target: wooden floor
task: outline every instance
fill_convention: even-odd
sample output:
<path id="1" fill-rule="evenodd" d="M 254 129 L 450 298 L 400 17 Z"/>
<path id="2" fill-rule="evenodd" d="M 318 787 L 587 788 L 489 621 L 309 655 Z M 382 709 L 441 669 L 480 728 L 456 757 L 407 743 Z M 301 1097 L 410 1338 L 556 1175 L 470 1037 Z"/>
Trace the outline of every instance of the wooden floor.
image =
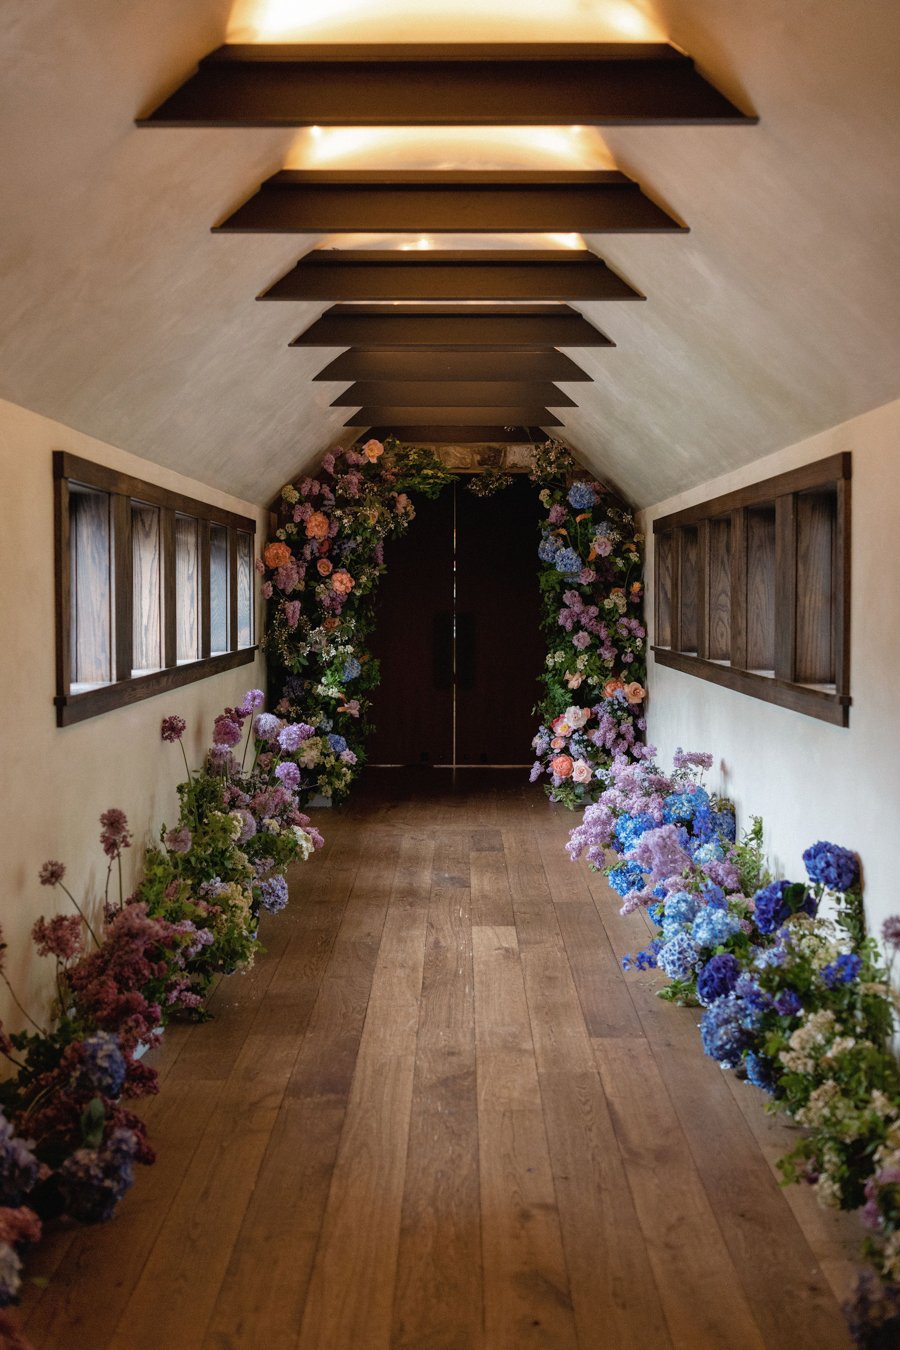
<path id="1" fill-rule="evenodd" d="M 858 1235 L 855 1220 L 820 1210 L 808 1190 L 780 1190 L 771 1168 L 790 1132 L 763 1113 L 760 1095 L 703 1057 L 692 1010 L 672 1008 L 656 999 L 657 974 L 622 975 L 619 957 L 647 939 L 644 916 L 623 920 L 605 883 L 562 852 L 573 819 L 512 772 L 372 771 L 349 808 L 320 815 L 327 848 L 293 877 L 291 907 L 262 928 L 268 953 L 250 974 L 225 980 L 214 995 L 215 1022 L 169 1029 L 156 1059 L 164 1084 L 145 1111 L 160 1159 L 141 1173 L 113 1223 L 92 1229 L 56 1230 L 35 1254 L 30 1272 L 49 1279 L 27 1291 L 21 1316 L 36 1350 L 227 1350 L 571 1350 L 760 1350 L 822 1350 L 849 1345 L 835 1296 L 845 1294 Z"/>

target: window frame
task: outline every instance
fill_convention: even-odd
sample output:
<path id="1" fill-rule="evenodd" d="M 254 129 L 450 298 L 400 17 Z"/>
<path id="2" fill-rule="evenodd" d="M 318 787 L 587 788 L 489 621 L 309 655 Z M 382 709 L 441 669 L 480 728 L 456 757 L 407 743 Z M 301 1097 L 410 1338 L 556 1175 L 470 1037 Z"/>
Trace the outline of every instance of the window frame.
<path id="1" fill-rule="evenodd" d="M 850 451 L 834 455 L 654 520 L 654 642 L 651 647 L 657 663 L 745 694 L 839 726 L 849 726 L 850 690 L 850 499 L 852 465 Z M 811 594 L 802 584 L 802 571 L 816 542 L 804 534 L 804 512 L 797 513 L 798 498 L 815 493 L 834 495 L 834 514 L 830 529 L 830 597 L 827 614 L 803 601 Z M 747 585 L 754 568 L 759 576 L 767 566 L 773 569 L 769 601 L 774 611 L 773 634 L 774 653 L 771 674 L 749 666 Z M 724 658 L 710 658 L 711 544 L 714 539 L 720 587 L 723 556 L 729 572 L 729 655 Z M 799 679 L 798 632 L 808 633 L 817 623 L 832 647 L 833 681 L 821 684 Z M 681 644 L 682 580 L 685 571 L 684 544 L 688 531 L 697 531 L 696 593 L 690 595 L 696 612 L 696 646 L 685 651 Z M 774 510 L 774 545 L 770 557 L 753 559 L 748 521 Z M 657 642 L 661 630 L 671 638 L 667 645 Z M 662 550 L 668 551 L 666 568 L 659 566 Z M 722 550 L 722 536 L 728 534 L 727 549 Z"/>
<path id="2" fill-rule="evenodd" d="M 256 521 L 60 450 L 53 452 L 55 535 L 56 721 L 60 728 L 254 661 L 257 652 L 254 571 Z M 70 485 L 109 494 L 111 527 L 109 573 L 111 592 L 111 682 L 85 690 L 72 691 Z M 133 676 L 134 632 L 132 501 L 159 509 L 161 616 L 161 668 Z M 200 580 L 200 657 L 179 664 L 176 658 L 175 514 L 190 516 L 198 520 Z M 228 530 L 228 652 L 210 655 L 210 587 L 209 544 L 211 524 L 223 526 Z M 250 645 L 238 648 L 238 533 L 250 535 Z"/>

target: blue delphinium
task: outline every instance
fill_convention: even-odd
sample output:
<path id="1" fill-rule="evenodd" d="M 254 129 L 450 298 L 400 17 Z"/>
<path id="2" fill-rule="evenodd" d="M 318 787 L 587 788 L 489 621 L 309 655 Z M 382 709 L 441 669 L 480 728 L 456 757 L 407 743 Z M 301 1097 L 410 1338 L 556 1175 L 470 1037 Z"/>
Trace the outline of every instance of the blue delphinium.
<path id="1" fill-rule="evenodd" d="M 849 983 L 856 979 L 862 966 L 861 958 L 857 954 L 845 953 L 838 956 L 834 962 L 828 964 L 822 971 L 823 982 L 830 988 L 834 988 L 839 985 Z"/>
<path id="2" fill-rule="evenodd" d="M 579 481 L 572 484 L 567 495 L 568 503 L 577 511 L 590 510 L 596 503 L 596 494 L 592 485 L 587 482 Z"/>
<path id="3" fill-rule="evenodd" d="M 284 875 L 277 875 L 261 883 L 262 906 L 268 913 L 276 914 L 288 904 L 288 886 Z"/>
<path id="4" fill-rule="evenodd" d="M 646 871 L 635 861 L 622 861 L 610 870 L 608 877 L 609 884 L 616 893 L 623 897 L 633 890 L 642 888 L 646 877 Z"/>
<path id="5" fill-rule="evenodd" d="M 102 1222 L 111 1218 L 117 1204 L 134 1181 L 133 1165 L 137 1142 L 133 1131 L 118 1127 L 98 1149 L 81 1148 L 65 1159 L 59 1170 L 59 1182 L 66 1213 L 84 1223 Z"/>
<path id="6" fill-rule="evenodd" d="M 663 945 L 662 939 L 656 938 L 649 943 L 647 948 L 637 952 L 634 956 L 627 954 L 623 957 L 621 962 L 623 970 L 635 969 L 639 971 L 651 968 L 656 968 L 658 964 L 658 954 Z"/>
<path id="7" fill-rule="evenodd" d="M 857 856 L 852 852 L 840 846 L 824 841 L 819 841 L 805 850 L 802 857 L 811 881 L 819 883 L 836 892 L 844 892 L 851 888 L 858 879 L 859 867 Z"/>
<path id="8" fill-rule="evenodd" d="M 82 1065 L 79 1077 L 82 1086 L 98 1095 L 110 1098 L 117 1098 L 121 1092 L 126 1077 L 126 1067 L 117 1036 L 104 1032 L 99 1032 L 82 1042 L 81 1050 Z"/>
<path id="9" fill-rule="evenodd" d="M 26 1141 L 15 1136 L 12 1125 L 0 1108 L 0 1205 L 12 1208 L 20 1206 L 37 1181 L 39 1166 Z"/>
<path id="10" fill-rule="evenodd" d="M 696 945 L 686 933 L 679 933 L 664 944 L 657 954 L 658 964 L 671 979 L 685 981 L 692 977 L 698 957 L 698 950 Z"/>
<path id="11" fill-rule="evenodd" d="M 721 953 L 713 956 L 697 973 L 697 993 L 701 1003 L 707 1006 L 732 991 L 740 975 L 741 967 L 736 957 L 730 953 Z"/>
<path id="12" fill-rule="evenodd" d="M 740 922 L 737 916 L 717 906 L 705 906 L 698 911 L 692 926 L 692 937 L 700 948 L 710 948 L 719 946 L 740 931 Z"/>
<path id="13" fill-rule="evenodd" d="M 583 566 L 582 560 L 576 550 L 570 547 L 562 549 L 555 553 L 552 559 L 557 571 L 566 574 L 572 574 L 580 572 Z"/>
<path id="14" fill-rule="evenodd" d="M 733 991 L 717 999 L 706 1008 L 700 1022 L 701 1039 L 705 1053 L 719 1062 L 724 1067 L 735 1069 L 741 1064 L 744 1051 L 750 1047 L 752 1039 L 751 1031 L 746 1024 L 746 1005 Z"/>

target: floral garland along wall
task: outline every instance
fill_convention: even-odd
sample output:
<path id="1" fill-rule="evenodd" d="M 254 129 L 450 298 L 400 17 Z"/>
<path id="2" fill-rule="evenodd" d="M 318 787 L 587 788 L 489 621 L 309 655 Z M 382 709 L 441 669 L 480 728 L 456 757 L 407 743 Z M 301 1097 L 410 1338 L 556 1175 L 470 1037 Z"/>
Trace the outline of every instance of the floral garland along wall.
<path id="1" fill-rule="evenodd" d="M 867 1233 L 863 1252 L 869 1263 L 845 1309 L 856 1343 L 874 1350 L 900 1345 L 900 1073 L 891 1042 L 900 1025 L 892 968 L 900 952 L 900 915 L 887 919 L 882 931 L 888 966 L 877 943 L 865 935 L 859 859 L 852 851 L 821 840 L 803 852 L 808 881 L 772 880 L 764 863 L 760 818 L 737 842 L 733 806 L 704 788 L 702 774 L 712 766 L 711 753 L 677 751 L 671 774 L 653 763 L 654 748 L 646 747 L 641 761 L 619 758 L 602 776 L 603 791 L 571 834 L 567 852 L 603 871 L 622 900 L 622 914 L 644 908 L 658 929 L 644 950 L 623 959 L 625 969 L 659 968 L 668 979 L 659 996 L 671 1001 L 700 1007 L 699 1032 L 704 1052 L 768 1095 L 770 1111 L 782 1112 L 804 1129 L 793 1149 L 778 1163 L 785 1181 L 811 1184 L 822 1204 L 859 1212 Z M 835 916 L 823 914 L 823 900 Z"/>
<path id="2" fill-rule="evenodd" d="M 366 641 L 375 623 L 374 604 L 377 584 L 384 571 L 384 543 L 403 534 L 416 514 L 408 492 L 436 496 L 453 476 L 431 452 L 403 447 L 393 438 L 327 454 L 316 477 L 309 475 L 281 489 L 275 534 L 258 565 L 268 606 L 267 651 L 277 712 L 312 723 L 314 731 L 297 758 L 306 800 L 317 794 L 337 800 L 346 794 L 364 758 L 370 693 L 380 676 Z M 545 777 L 551 799 L 572 806 L 591 800 L 601 790 L 596 776 L 616 752 L 642 753 L 646 634 L 642 619 L 642 540 L 630 511 L 601 484 L 582 473 L 564 445 L 551 441 L 534 452 L 531 476 L 547 515 L 540 528 L 539 579 L 548 644 L 532 778 Z M 507 474 L 482 474 L 470 480 L 469 488 L 483 497 L 501 490 L 512 481 Z"/>

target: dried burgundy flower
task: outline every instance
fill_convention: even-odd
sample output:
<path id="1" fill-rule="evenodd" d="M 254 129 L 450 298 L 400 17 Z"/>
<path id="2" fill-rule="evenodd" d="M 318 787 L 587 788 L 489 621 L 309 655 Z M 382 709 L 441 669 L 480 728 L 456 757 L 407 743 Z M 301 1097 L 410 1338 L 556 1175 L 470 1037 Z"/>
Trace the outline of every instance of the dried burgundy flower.
<path id="1" fill-rule="evenodd" d="M 186 721 L 177 715 L 171 715 L 163 718 L 161 726 L 161 737 L 164 741 L 172 743 L 180 740 L 186 729 Z"/>
<path id="2" fill-rule="evenodd" d="M 53 860 L 48 860 L 42 866 L 39 872 L 39 880 L 42 885 L 57 885 L 62 879 L 65 873 L 65 867 L 63 863 Z"/>
<path id="3" fill-rule="evenodd" d="M 122 850 L 130 846 L 132 842 L 132 837 L 125 814 L 120 808 L 111 808 L 100 815 L 100 822 L 103 827 L 100 837 L 100 843 L 107 857 L 114 859 L 120 856 Z"/>

